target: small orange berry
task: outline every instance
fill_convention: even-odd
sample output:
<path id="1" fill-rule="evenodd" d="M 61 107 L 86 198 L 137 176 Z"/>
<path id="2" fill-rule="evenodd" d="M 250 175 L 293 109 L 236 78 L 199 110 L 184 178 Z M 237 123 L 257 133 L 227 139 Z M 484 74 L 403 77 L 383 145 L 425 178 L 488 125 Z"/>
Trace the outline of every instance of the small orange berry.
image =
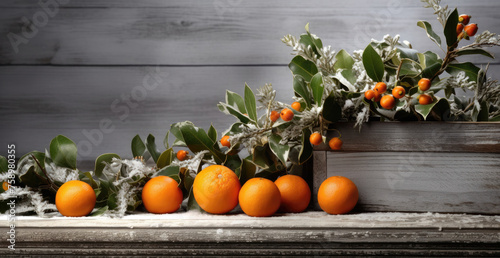
<path id="1" fill-rule="evenodd" d="M 468 34 L 467 35 L 471 37 L 475 35 L 478 30 L 478 28 L 477 24 L 473 23 L 471 24 L 470 24 L 464 27 L 464 31 Z"/>
<path id="2" fill-rule="evenodd" d="M 323 139 L 321 134 L 317 132 L 316 132 L 310 135 L 310 143 L 313 145 L 320 145 L 322 143 Z"/>
<path id="3" fill-rule="evenodd" d="M 373 99 L 374 102 L 379 102 L 381 100 L 382 96 L 382 94 L 381 94 L 376 91 L 374 91 L 375 93 L 375 97 Z"/>
<path id="4" fill-rule="evenodd" d="M 385 109 L 390 109 L 394 108 L 396 102 L 395 101 L 394 97 L 391 95 L 386 95 L 382 97 L 380 101 L 380 105 Z"/>
<path id="5" fill-rule="evenodd" d="M 272 122 L 276 122 L 279 119 L 280 115 L 278 112 L 273 110 L 272 112 L 271 110 L 270 119 Z"/>
<path id="6" fill-rule="evenodd" d="M 286 108 L 282 110 L 280 114 L 281 119 L 285 121 L 291 121 L 293 119 L 294 115 L 293 111 L 287 108 Z"/>
<path id="7" fill-rule="evenodd" d="M 223 136 L 220 141 L 223 147 L 224 146 L 229 148 L 231 145 L 229 139 L 230 138 L 227 134 L 226 136 Z"/>
<path id="8" fill-rule="evenodd" d="M 2 187 L 4 191 L 7 191 L 8 190 L 10 185 L 9 184 L 7 181 L 5 181 L 2 183 Z"/>
<path id="9" fill-rule="evenodd" d="M 399 99 L 404 97 L 405 95 L 405 89 L 401 86 L 397 86 L 392 90 L 392 94 L 395 98 Z"/>
<path id="10" fill-rule="evenodd" d="M 343 142 L 339 137 L 336 137 L 332 138 L 329 142 L 329 147 L 333 150 L 340 150 L 342 146 Z"/>
<path id="11" fill-rule="evenodd" d="M 419 97 L 419 104 L 423 105 L 427 105 L 432 103 L 433 102 L 433 98 L 430 95 L 426 94 L 421 94 Z"/>
<path id="12" fill-rule="evenodd" d="M 291 107 L 297 111 L 300 111 L 301 107 L 301 106 L 300 102 L 293 102 L 291 105 Z"/>
<path id="13" fill-rule="evenodd" d="M 458 23 L 457 26 L 456 30 L 457 36 L 460 35 L 464 28 L 464 25 L 462 23 Z"/>
<path id="14" fill-rule="evenodd" d="M 431 81 L 427 78 L 423 78 L 419 80 L 418 85 L 420 90 L 422 91 L 426 91 L 430 89 L 431 85 Z"/>
<path id="15" fill-rule="evenodd" d="M 372 100 L 376 95 L 375 91 L 371 90 L 367 90 L 364 94 L 365 98 L 368 100 Z"/>
<path id="16" fill-rule="evenodd" d="M 186 159 L 188 152 L 184 150 L 179 150 L 176 155 L 177 159 L 181 161 L 184 161 Z"/>
<path id="17" fill-rule="evenodd" d="M 387 89 L 387 87 L 386 83 L 382 82 L 378 82 L 375 86 L 374 88 L 376 92 L 377 91 L 380 94 L 385 93 Z"/>
<path id="18" fill-rule="evenodd" d="M 463 25 L 467 25 L 469 23 L 471 16 L 466 14 L 463 14 L 459 16 L 459 22 L 463 24 Z"/>

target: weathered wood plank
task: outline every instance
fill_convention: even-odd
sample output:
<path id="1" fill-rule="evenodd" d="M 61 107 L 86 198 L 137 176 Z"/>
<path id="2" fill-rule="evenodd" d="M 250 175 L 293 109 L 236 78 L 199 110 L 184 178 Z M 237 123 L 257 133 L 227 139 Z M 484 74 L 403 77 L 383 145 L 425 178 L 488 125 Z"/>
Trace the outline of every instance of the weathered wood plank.
<path id="1" fill-rule="evenodd" d="M 500 153 L 500 122 L 475 123 L 469 122 L 430 122 L 370 122 L 363 125 L 360 133 L 359 128 L 354 128 L 354 123 L 337 123 L 333 125 L 335 129 L 340 131 L 344 143 L 342 147 L 344 151 L 355 152 L 386 151 L 419 152 L 481 152 Z M 322 144 L 314 149 L 329 151 L 330 149 L 326 144 Z M 330 131 L 327 137 L 337 137 L 338 133 L 334 131 Z"/>
<path id="2" fill-rule="evenodd" d="M 15 143 L 19 156 L 31 150 L 42 150 L 48 147 L 51 139 L 59 134 L 64 134 L 80 144 L 79 160 L 89 159 L 93 160 L 100 154 L 109 152 L 117 153 L 126 157 L 131 155 L 130 142 L 136 133 L 144 137 L 149 133 L 156 135 L 159 144 L 172 123 L 189 120 L 207 130 L 211 123 L 221 132 L 237 120 L 220 112 L 216 106 L 219 101 L 225 101 L 225 93 L 226 89 L 242 94 L 245 81 L 254 89 L 273 81 L 273 87 L 278 91 L 277 98 L 286 102 L 291 102 L 293 94 L 291 89 L 292 77 L 287 67 L 160 67 L 156 73 L 156 67 L 73 67 L 5 66 L 0 68 L 0 73 L 2 92 L 0 96 L 0 115 L 2 123 L 0 130 L 0 145 L 5 146 L 9 143 Z M 112 130 L 102 130 L 100 124 L 103 119 L 111 122 Z M 153 87 L 157 75 L 161 81 L 157 87 Z M 0 155 L 5 155 L 6 149 L 0 149 Z M 142 83 L 146 77 L 147 84 Z"/>
<path id="3" fill-rule="evenodd" d="M 189 212 L 160 215 L 147 214 L 127 216 L 119 220 L 107 218 L 55 218 L 49 219 L 26 217 L 18 217 L 16 231 L 16 251 L 9 254 L 36 255 L 160 255 L 374 255 L 499 255 L 500 224 L 497 216 L 419 213 L 370 213 L 333 216 L 322 212 L 313 212 L 264 218 L 254 218 L 243 215 L 219 216 Z M 0 229 L 7 230 L 6 220 L 1 220 Z M 5 240 L 0 247 L 7 248 Z"/>
<path id="4" fill-rule="evenodd" d="M 284 34 L 300 35 L 305 24 L 310 23 L 312 31 L 323 38 L 325 43 L 339 50 L 343 48 L 349 51 L 365 48 L 371 38 L 381 39 L 385 34 L 400 34 L 402 40 L 409 40 L 415 48 L 424 51 L 429 50 L 442 53 L 425 35 L 424 31 L 415 25 L 418 20 L 431 20 L 437 32 L 440 26 L 431 10 L 422 8 L 420 2 L 408 0 L 382 2 L 362 0 L 338 2 L 325 0 L 308 2 L 308 8 L 296 8 L 304 3 L 299 1 L 181 1 L 89 1 L 70 1 L 66 8 L 62 8 L 45 22 L 41 19 L 38 32 L 33 36 L 26 34 L 24 43 L 19 44 L 17 53 L 7 37 L 10 33 L 21 35 L 25 23 L 22 17 L 32 20 L 34 16 L 41 17 L 45 14 L 37 1 L 7 1 L 1 3 L 0 16 L 0 47 L 0 64 L 75 64 L 79 65 L 100 64 L 155 64 L 178 65 L 288 64 L 290 60 L 289 49 L 279 40 Z M 494 0 L 482 1 L 480 5 L 470 1 L 463 0 L 452 2 L 463 12 L 471 14 L 481 30 L 496 31 L 500 22 L 497 12 L 500 3 Z M 492 61 L 483 57 L 466 57 L 475 62 L 483 63 Z M 492 52 L 499 54 L 500 50 L 496 48 Z"/>
<path id="5" fill-rule="evenodd" d="M 338 175 L 350 178 L 358 187 L 360 198 L 355 210 L 362 211 L 417 211 L 495 214 L 500 214 L 500 179 L 499 175 L 500 161 L 500 153 L 450 153 L 428 152 L 327 152 L 327 173 L 318 173 L 314 174 L 315 191 L 321 182 L 328 177 Z"/>

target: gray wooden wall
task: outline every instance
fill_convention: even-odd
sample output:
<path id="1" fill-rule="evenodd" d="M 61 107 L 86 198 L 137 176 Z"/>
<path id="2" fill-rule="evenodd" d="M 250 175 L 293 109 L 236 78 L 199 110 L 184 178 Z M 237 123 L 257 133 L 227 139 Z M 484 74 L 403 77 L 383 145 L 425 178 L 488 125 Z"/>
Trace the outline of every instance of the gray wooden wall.
<path id="1" fill-rule="evenodd" d="M 55 9 L 53 5 L 45 9 L 35 0 L 1 0 L 0 5 L 0 154 L 5 155 L 8 143 L 16 143 L 19 156 L 31 150 L 47 148 L 51 139 L 58 134 L 64 134 L 79 144 L 80 160 L 92 160 L 101 153 L 114 152 L 126 157 L 131 156 L 130 141 L 135 134 L 145 135 L 152 133 L 162 140 L 171 123 L 189 120 L 206 129 L 212 123 L 221 131 L 234 121 L 217 110 L 216 103 L 224 100 L 225 88 L 241 94 L 245 81 L 254 89 L 272 82 L 281 101 L 291 101 L 292 94 L 291 85 L 292 78 L 286 64 L 291 60 L 290 49 L 279 40 L 285 34 L 298 35 L 304 31 L 304 25 L 309 22 L 312 32 L 322 37 L 324 43 L 338 50 L 343 48 L 349 51 L 364 48 L 371 38 L 381 39 L 385 34 L 400 34 L 402 40 L 408 40 L 420 51 L 430 50 L 443 54 L 416 24 L 418 20 L 430 20 L 437 31 L 440 27 L 431 9 L 423 9 L 419 0 L 372 1 L 368 0 L 342 1 L 262 1 L 221 0 L 209 1 L 177 0 L 173 1 L 151 0 L 138 1 L 98 0 L 65 0 Z M 477 1 L 443 1 L 451 6 L 458 6 L 459 12 L 471 14 L 481 30 L 500 31 L 500 0 Z M 490 73 L 494 78 L 500 69 L 499 61 L 473 57 L 473 62 L 483 65 L 491 61 Z M 8 38 L 18 41 L 17 51 Z M 25 21 L 30 22 L 33 30 L 26 30 Z M 41 0 L 52 4 L 56 0 Z M 493 49 L 498 56 L 500 49 Z"/>

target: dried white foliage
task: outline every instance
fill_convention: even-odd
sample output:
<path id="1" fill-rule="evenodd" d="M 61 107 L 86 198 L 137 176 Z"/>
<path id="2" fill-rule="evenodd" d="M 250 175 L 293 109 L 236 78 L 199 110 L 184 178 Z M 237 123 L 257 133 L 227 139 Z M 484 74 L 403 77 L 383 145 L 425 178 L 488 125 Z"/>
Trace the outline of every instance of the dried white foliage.
<path id="1" fill-rule="evenodd" d="M 189 172 L 193 172 L 196 174 L 200 165 L 202 162 L 213 165 L 217 163 L 213 160 L 213 156 L 210 160 L 204 160 L 205 155 L 211 153 L 207 150 L 206 150 L 196 153 L 192 158 L 182 161 L 176 159 L 172 161 L 171 165 L 178 166 L 184 168 L 186 168 Z"/>
<path id="2" fill-rule="evenodd" d="M 447 5 L 443 7 L 441 6 L 440 5 L 441 0 L 422 0 L 420 1 L 427 4 L 423 6 L 426 8 L 432 8 L 437 16 L 438 21 L 442 24 L 443 27 L 445 27 L 446 21 L 452 10 L 448 10 L 448 6 Z"/>
<path id="3" fill-rule="evenodd" d="M 500 35 L 495 34 L 497 33 L 492 33 L 487 30 L 485 31 L 484 31 L 478 35 L 476 35 L 474 43 L 480 45 L 485 45 L 489 44 L 498 45 L 500 42 Z"/>
<path id="4" fill-rule="evenodd" d="M 393 37 L 388 34 L 384 36 L 382 41 L 378 41 L 374 39 L 371 40 L 371 42 L 378 44 L 382 47 L 380 48 L 374 48 L 377 53 L 379 54 L 383 61 L 384 62 L 391 60 L 398 52 L 397 49 L 399 43 L 400 35 L 397 35 Z"/>
<path id="5" fill-rule="evenodd" d="M 11 198 L 16 198 L 16 213 L 20 214 L 33 211 L 40 217 L 46 217 L 46 212 L 51 211 L 58 211 L 55 205 L 50 203 L 44 199 L 42 195 L 39 191 L 35 191 L 28 187 L 20 187 L 12 186 L 9 190 L 0 194 L 0 201 L 7 200 Z"/>
<path id="6" fill-rule="evenodd" d="M 322 111 L 323 107 L 319 107 L 314 105 L 310 110 L 304 110 L 300 115 L 300 120 L 292 120 L 292 124 L 289 126 L 280 134 L 282 137 L 280 144 L 285 144 L 289 141 L 296 141 L 302 138 L 302 129 L 315 126 L 317 122 Z"/>
<path id="7" fill-rule="evenodd" d="M 447 79 L 447 82 L 451 87 L 456 88 L 461 88 L 465 90 L 471 90 L 473 91 L 477 85 L 478 84 L 474 81 L 470 81 L 468 75 L 467 77 L 464 71 L 460 72 L 455 76 L 452 76 Z"/>

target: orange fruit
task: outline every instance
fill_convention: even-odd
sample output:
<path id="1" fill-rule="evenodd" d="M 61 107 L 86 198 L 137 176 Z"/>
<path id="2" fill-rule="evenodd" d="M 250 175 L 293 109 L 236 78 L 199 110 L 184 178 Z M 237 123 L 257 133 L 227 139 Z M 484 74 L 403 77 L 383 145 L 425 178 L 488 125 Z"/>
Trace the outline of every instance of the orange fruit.
<path id="1" fill-rule="evenodd" d="M 321 134 L 317 132 L 316 132 L 310 135 L 310 143 L 313 145 L 320 145 L 322 143 L 323 139 Z"/>
<path id="2" fill-rule="evenodd" d="M 281 197 L 281 202 L 280 209 L 284 212 L 291 212 L 296 213 L 304 211 L 308 207 L 310 200 L 311 196 L 311 192 L 308 184 L 302 177 L 294 175 L 286 175 L 278 178 L 275 183 L 279 190 Z"/>
<path id="3" fill-rule="evenodd" d="M 223 136 L 220 141 L 223 147 L 224 146 L 229 148 L 231 145 L 229 139 L 230 138 L 227 134 L 226 136 Z"/>
<path id="4" fill-rule="evenodd" d="M 2 184 L 2 187 L 4 191 L 7 191 L 9 188 L 9 183 L 6 181 L 5 180 Z"/>
<path id="5" fill-rule="evenodd" d="M 291 121 L 293 119 L 294 115 L 293 111 L 287 108 L 286 108 L 282 110 L 280 114 L 281 119 L 285 121 Z"/>
<path id="6" fill-rule="evenodd" d="M 183 200 L 183 195 L 182 191 L 178 186 L 178 182 L 170 177 L 166 176 L 159 176 L 151 179 L 145 184 L 142 193 L 142 199 L 144 206 L 148 212 L 153 213 L 159 214 L 170 213 L 177 211 L 180 207 Z"/>
<path id="7" fill-rule="evenodd" d="M 464 30 L 467 34 L 467 35 L 471 37 L 475 35 L 478 30 L 478 28 L 477 24 L 473 23 L 468 25 L 467 24 L 464 28 Z"/>
<path id="8" fill-rule="evenodd" d="M 301 107 L 301 104 L 298 102 L 293 102 L 291 105 L 291 107 L 297 111 L 300 111 Z"/>
<path id="9" fill-rule="evenodd" d="M 340 150 L 342 146 L 343 142 L 339 137 L 335 137 L 331 139 L 330 139 L 329 143 L 329 147 L 333 150 Z"/>
<path id="10" fill-rule="evenodd" d="M 392 90 L 392 94 L 395 98 L 399 99 L 404 97 L 406 92 L 405 93 L 405 89 L 401 86 L 397 86 Z"/>
<path id="11" fill-rule="evenodd" d="M 358 200 L 359 196 L 358 190 L 355 184 L 349 179 L 345 177 L 339 176 L 333 176 L 328 178 L 321 184 L 317 194 L 319 206 L 326 212 L 330 214 L 343 214 L 348 212 L 352 210 L 355 206 Z"/>
<path id="12" fill-rule="evenodd" d="M 380 94 L 382 94 L 386 92 L 387 88 L 387 87 L 386 83 L 382 82 L 379 82 L 375 85 L 374 90 Z"/>
<path id="13" fill-rule="evenodd" d="M 241 209 L 249 216 L 258 217 L 265 217 L 273 215 L 279 208 L 281 203 L 281 195 L 279 190 L 277 186 L 271 181 L 267 179 L 263 178 L 252 178 L 245 183 L 242 187 L 239 193 L 239 197 L 238 197 Z"/>
<path id="14" fill-rule="evenodd" d="M 179 150 L 176 155 L 177 159 L 181 161 L 184 161 L 186 159 L 187 155 L 190 152 L 183 150 Z"/>
<path id="15" fill-rule="evenodd" d="M 276 122 L 279 119 L 280 115 L 278 112 L 273 110 L 272 112 L 271 110 L 270 119 L 272 122 Z"/>
<path id="16" fill-rule="evenodd" d="M 464 28 L 464 25 L 462 23 L 458 23 L 457 26 L 456 30 L 457 36 L 460 35 Z"/>
<path id="17" fill-rule="evenodd" d="M 380 101 L 380 105 L 385 109 L 390 109 L 394 108 L 394 107 L 396 103 L 394 97 L 391 95 L 386 95 L 382 97 Z"/>
<path id="18" fill-rule="evenodd" d="M 364 94 L 365 98 L 368 100 L 372 100 L 376 95 L 375 91 L 371 90 L 367 90 Z"/>
<path id="19" fill-rule="evenodd" d="M 471 16 L 466 14 L 461 14 L 459 17 L 459 22 L 463 24 L 463 25 L 467 25 L 469 23 Z"/>
<path id="20" fill-rule="evenodd" d="M 427 78 L 423 78 L 419 80 L 418 85 L 420 90 L 422 91 L 426 91 L 430 89 L 431 85 L 431 81 Z"/>
<path id="21" fill-rule="evenodd" d="M 230 168 L 220 165 L 212 165 L 199 172 L 195 179 L 193 185 L 193 194 L 199 206 L 208 213 L 217 214 L 224 214 L 234 209 L 238 203 L 238 196 L 241 186 L 237 176 Z"/>
<path id="22" fill-rule="evenodd" d="M 433 102 L 433 98 L 429 95 L 425 94 L 421 94 L 418 99 L 419 100 L 419 104 L 424 105 L 431 104 Z"/>
<path id="23" fill-rule="evenodd" d="M 382 96 L 382 94 L 381 94 L 376 91 L 374 91 L 375 93 L 375 97 L 373 99 L 374 102 L 379 102 L 381 100 Z"/>
<path id="24" fill-rule="evenodd" d="M 96 195 L 92 187 L 88 184 L 82 181 L 77 180 L 73 180 L 65 183 L 57 190 L 55 202 L 58 210 L 63 216 L 76 217 L 85 216 L 89 214 L 94 209 L 96 202 Z"/>

